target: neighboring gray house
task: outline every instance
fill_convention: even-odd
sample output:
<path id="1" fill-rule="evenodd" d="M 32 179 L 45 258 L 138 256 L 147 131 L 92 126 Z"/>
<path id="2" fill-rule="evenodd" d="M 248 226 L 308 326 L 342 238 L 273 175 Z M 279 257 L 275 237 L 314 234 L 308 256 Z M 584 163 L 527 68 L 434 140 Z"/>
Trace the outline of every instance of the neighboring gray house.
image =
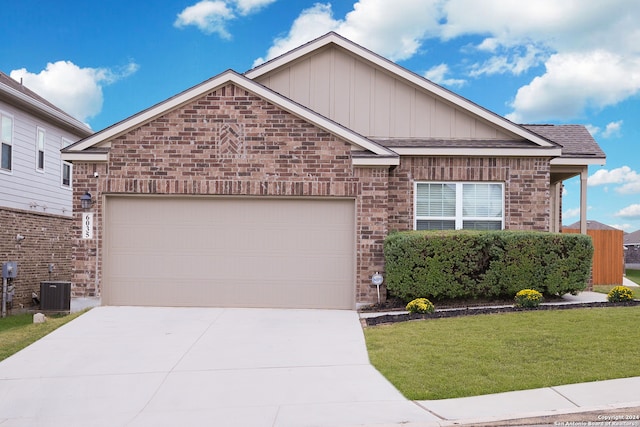
<path id="1" fill-rule="evenodd" d="M 630 233 L 626 233 L 624 236 L 624 250 L 625 264 L 640 264 L 640 230 Z"/>
<path id="2" fill-rule="evenodd" d="M 591 220 L 586 221 L 588 231 L 589 230 L 608 230 L 621 231 L 620 229 L 607 225 L 597 221 Z M 579 221 L 562 228 L 569 229 L 580 229 L 580 223 Z"/>
<path id="3" fill-rule="evenodd" d="M 31 291 L 38 291 L 40 280 L 70 280 L 72 268 L 71 261 L 72 237 L 72 182 L 73 164 L 61 160 L 60 149 L 94 133 L 88 127 L 0 71 L 0 153 L 0 263 L 18 261 L 18 275 L 15 281 L 14 308 L 31 303 Z M 50 263 L 53 271 L 49 273 Z"/>

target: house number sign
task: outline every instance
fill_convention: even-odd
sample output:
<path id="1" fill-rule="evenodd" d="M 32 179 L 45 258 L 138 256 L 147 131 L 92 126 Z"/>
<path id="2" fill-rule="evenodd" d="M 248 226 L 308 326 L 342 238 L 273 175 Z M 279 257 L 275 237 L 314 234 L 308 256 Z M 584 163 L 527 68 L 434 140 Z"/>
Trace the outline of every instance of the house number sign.
<path id="1" fill-rule="evenodd" d="M 93 213 L 83 213 L 82 216 L 82 238 L 85 239 L 92 239 L 93 237 Z"/>

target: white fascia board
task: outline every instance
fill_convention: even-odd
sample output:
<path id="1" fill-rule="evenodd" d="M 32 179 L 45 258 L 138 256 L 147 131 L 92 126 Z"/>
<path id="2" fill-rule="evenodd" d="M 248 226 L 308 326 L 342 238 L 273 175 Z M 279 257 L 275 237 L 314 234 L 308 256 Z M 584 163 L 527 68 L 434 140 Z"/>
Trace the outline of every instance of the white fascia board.
<path id="1" fill-rule="evenodd" d="M 67 152 L 74 151 L 81 151 L 94 146 L 98 144 L 115 138 L 125 133 L 130 130 L 150 121 L 159 116 L 179 106 L 188 102 L 198 96 L 213 90 L 230 80 L 229 75 L 234 73 L 227 71 L 218 76 L 190 89 L 185 91 L 178 95 L 173 97 L 118 123 L 79 142 L 67 148 Z"/>
<path id="2" fill-rule="evenodd" d="M 561 155 L 561 148 L 553 149 L 499 149 L 493 148 L 489 149 L 483 148 L 430 148 L 408 147 L 406 148 L 394 148 L 394 151 L 401 156 L 472 156 L 476 157 L 480 156 L 485 157 L 556 157 Z"/>
<path id="3" fill-rule="evenodd" d="M 81 151 L 114 138 L 184 104 L 204 94 L 212 91 L 228 83 L 232 83 L 264 99 L 293 114 L 303 118 L 332 134 L 338 136 L 359 147 L 379 155 L 394 155 L 394 152 L 306 108 L 235 72 L 229 70 L 191 89 L 139 113 L 134 116 L 83 140 L 74 145 L 67 148 L 67 152 Z"/>
<path id="4" fill-rule="evenodd" d="M 357 166 L 398 166 L 400 163 L 400 157 L 389 158 L 382 157 L 378 158 L 352 158 L 352 165 Z"/>
<path id="5" fill-rule="evenodd" d="M 338 45 L 353 54 L 371 62 L 392 74 L 404 79 L 451 103 L 484 119 L 497 126 L 543 147 L 552 147 L 557 146 L 544 138 L 514 123 L 503 117 L 491 112 L 468 100 L 386 59 L 334 33 L 330 33 L 325 36 L 298 48 L 251 70 L 247 71 L 244 75 L 250 79 L 254 79 L 271 71 L 287 63 L 292 62 L 305 55 L 331 43 Z"/>
<path id="6" fill-rule="evenodd" d="M 76 128 L 86 135 L 92 134 L 93 132 L 86 124 L 51 107 L 23 93 L 3 84 L 0 84 L 0 90 L 8 95 L 38 111 L 53 119 L 62 123 L 69 127 Z"/>
<path id="7" fill-rule="evenodd" d="M 77 152 L 62 152 L 61 156 L 62 160 L 72 162 L 76 161 L 79 162 L 86 162 L 90 163 L 99 162 L 108 162 L 108 153 Z"/>
<path id="8" fill-rule="evenodd" d="M 602 166 L 606 164 L 606 159 L 602 158 L 563 158 L 559 157 L 551 160 L 551 166 L 561 166 L 565 165 L 570 166 L 599 165 Z"/>

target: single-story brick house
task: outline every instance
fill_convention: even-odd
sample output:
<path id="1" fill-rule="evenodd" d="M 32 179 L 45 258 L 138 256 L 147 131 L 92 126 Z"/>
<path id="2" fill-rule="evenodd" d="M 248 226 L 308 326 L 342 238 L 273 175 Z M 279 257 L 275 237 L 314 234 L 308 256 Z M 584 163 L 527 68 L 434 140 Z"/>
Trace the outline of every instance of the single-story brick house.
<path id="1" fill-rule="evenodd" d="M 605 155 L 583 126 L 522 126 L 511 122 L 339 36 L 332 32 L 243 74 L 225 72 L 64 149 L 62 158 L 74 164 L 75 255 L 74 294 L 79 295 L 100 294 L 104 305 L 226 306 L 354 309 L 357 305 L 376 302 L 376 288 L 371 285 L 371 275 L 384 271 L 383 240 L 391 230 L 464 228 L 560 231 L 562 180 L 581 174 L 585 195 L 587 165 L 604 164 Z M 80 198 L 90 198 L 93 204 L 83 210 Z"/>

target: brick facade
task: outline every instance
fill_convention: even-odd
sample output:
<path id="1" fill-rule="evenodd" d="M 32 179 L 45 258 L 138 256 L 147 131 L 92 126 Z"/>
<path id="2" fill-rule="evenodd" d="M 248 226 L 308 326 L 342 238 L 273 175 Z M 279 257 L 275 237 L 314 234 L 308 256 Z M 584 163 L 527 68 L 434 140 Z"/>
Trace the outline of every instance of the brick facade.
<path id="1" fill-rule="evenodd" d="M 100 292 L 103 196 L 111 194 L 222 195 L 274 197 L 334 197 L 353 198 L 356 202 L 356 303 L 376 302 L 376 289 L 370 285 L 370 276 L 377 271 L 384 272 L 383 241 L 389 230 L 413 228 L 413 181 L 419 180 L 505 181 L 507 205 L 507 228 L 549 229 L 549 159 L 514 159 L 402 158 L 400 166 L 391 170 L 386 167 L 353 167 L 350 144 L 315 126 L 230 83 L 111 141 L 108 163 L 74 163 L 74 295 L 94 295 Z M 82 240 L 79 199 L 88 190 L 95 198 L 94 240 Z"/>
<path id="2" fill-rule="evenodd" d="M 400 165 L 389 174 L 389 229 L 401 231 L 413 229 L 413 201 L 414 181 L 489 181 L 505 183 L 505 229 L 549 231 L 550 225 L 550 164 L 547 158 L 466 158 L 444 157 L 402 157 Z"/>
<path id="3" fill-rule="evenodd" d="M 624 260 L 626 264 L 640 264 L 640 248 L 639 246 L 635 246 L 627 245 L 629 246 L 625 246 L 624 255 Z"/>
<path id="4" fill-rule="evenodd" d="M 102 222 L 103 194 L 234 195 L 277 197 L 345 197 L 355 199 L 357 212 L 358 253 L 356 297 L 358 301 L 371 301 L 375 296 L 369 284 L 371 273 L 383 270 L 382 245 L 386 233 L 386 192 L 388 171 L 383 168 L 353 168 L 351 158 L 351 145 L 271 104 L 232 85 L 228 85 L 180 109 L 171 112 L 112 141 L 108 164 L 74 163 L 74 211 L 76 244 L 74 248 L 74 295 L 94 295 L 100 282 L 102 233 L 99 226 Z M 81 228 L 79 199 L 88 190 L 97 202 L 92 210 L 95 214 L 96 239 L 80 240 Z"/>
<path id="5" fill-rule="evenodd" d="M 13 309 L 28 308 L 32 305 L 32 292 L 40 293 L 40 282 L 49 280 L 62 281 L 68 281 L 72 279 L 72 246 L 74 240 L 71 231 L 73 220 L 67 217 L 4 208 L 0 208 L 0 264 L 9 261 L 18 261 L 18 275 L 14 281 L 15 289 L 15 295 L 13 301 Z M 26 238 L 22 242 L 17 242 L 16 237 L 19 233 Z M 53 264 L 53 272 L 49 274 L 49 264 Z"/>

